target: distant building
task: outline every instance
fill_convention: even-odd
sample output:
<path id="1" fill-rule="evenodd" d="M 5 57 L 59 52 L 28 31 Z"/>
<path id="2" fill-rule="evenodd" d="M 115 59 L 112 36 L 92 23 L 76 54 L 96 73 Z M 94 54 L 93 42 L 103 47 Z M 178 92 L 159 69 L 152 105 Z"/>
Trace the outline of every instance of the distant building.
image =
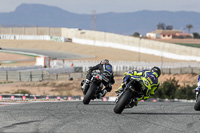
<path id="1" fill-rule="evenodd" d="M 147 38 L 156 39 L 178 39 L 189 38 L 193 38 L 193 35 L 192 34 L 184 33 L 180 30 L 156 30 L 152 32 L 146 34 Z"/>

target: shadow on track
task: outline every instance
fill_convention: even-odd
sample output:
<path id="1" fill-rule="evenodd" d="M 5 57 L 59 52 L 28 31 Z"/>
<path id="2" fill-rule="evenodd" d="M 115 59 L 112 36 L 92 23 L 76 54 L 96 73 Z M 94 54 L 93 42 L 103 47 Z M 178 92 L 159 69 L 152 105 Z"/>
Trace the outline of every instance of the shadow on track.
<path id="1" fill-rule="evenodd" d="M 145 113 L 137 112 L 133 112 L 131 113 L 122 113 L 125 114 L 131 114 L 144 115 L 200 115 L 200 113 Z"/>
<path id="2" fill-rule="evenodd" d="M 11 125 L 5 126 L 0 128 L 0 132 L 4 131 L 2 130 L 4 129 L 16 127 L 16 126 L 21 125 L 28 124 L 41 121 L 42 120 L 36 120 L 34 121 L 29 121 L 23 122 L 15 123 Z"/>
<path id="3" fill-rule="evenodd" d="M 93 104 L 91 103 L 87 105 L 84 106 L 88 106 L 92 105 L 90 106 L 95 105 L 95 106 L 98 105 L 116 105 L 114 103 L 112 104 L 104 103 L 106 104 L 101 103 L 97 104 Z M 84 104 L 83 103 L 83 105 L 84 105 Z"/>

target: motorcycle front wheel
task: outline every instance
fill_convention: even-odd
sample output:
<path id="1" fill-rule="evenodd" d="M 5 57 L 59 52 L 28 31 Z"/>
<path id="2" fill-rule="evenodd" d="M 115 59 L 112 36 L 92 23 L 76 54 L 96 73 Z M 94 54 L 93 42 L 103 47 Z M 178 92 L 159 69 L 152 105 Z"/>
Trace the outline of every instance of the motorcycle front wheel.
<path id="1" fill-rule="evenodd" d="M 114 112 L 117 114 L 121 114 L 127 104 L 131 102 L 130 101 L 133 97 L 133 92 L 132 94 L 131 90 L 127 89 L 124 93 L 120 98 L 116 104 L 116 106 L 114 108 Z"/>
<path id="2" fill-rule="evenodd" d="M 95 91 L 97 87 L 98 86 L 94 83 L 91 83 L 91 84 L 85 96 L 84 95 L 83 103 L 85 104 L 89 104 L 89 103 L 91 99 L 94 95 Z"/>
<path id="3" fill-rule="evenodd" d="M 198 97 L 196 102 L 194 106 L 194 108 L 196 111 L 200 111 L 200 98 L 198 93 Z"/>

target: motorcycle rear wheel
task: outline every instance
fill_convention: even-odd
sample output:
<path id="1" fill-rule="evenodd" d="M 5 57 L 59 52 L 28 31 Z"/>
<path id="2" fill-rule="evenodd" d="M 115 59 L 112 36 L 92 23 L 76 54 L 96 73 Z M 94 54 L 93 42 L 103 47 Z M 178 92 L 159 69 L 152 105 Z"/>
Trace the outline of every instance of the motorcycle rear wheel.
<path id="1" fill-rule="evenodd" d="M 127 104 L 131 102 L 130 101 L 133 97 L 133 92 L 132 94 L 131 90 L 127 89 L 121 97 L 114 108 L 115 109 L 113 109 L 116 114 L 121 114 Z"/>
<path id="2" fill-rule="evenodd" d="M 91 84 L 85 96 L 84 95 L 83 103 L 85 104 L 89 104 L 89 103 L 91 99 L 94 95 L 95 91 L 97 87 L 98 86 L 94 83 L 91 83 Z"/>

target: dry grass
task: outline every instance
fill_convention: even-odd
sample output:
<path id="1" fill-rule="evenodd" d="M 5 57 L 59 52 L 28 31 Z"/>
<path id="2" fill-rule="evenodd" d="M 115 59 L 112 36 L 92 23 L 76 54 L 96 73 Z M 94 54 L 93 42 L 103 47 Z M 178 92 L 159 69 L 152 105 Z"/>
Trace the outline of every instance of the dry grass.
<path id="1" fill-rule="evenodd" d="M 3 94 L 14 93 L 18 90 L 21 90 L 28 91 L 32 94 L 39 95 L 52 95 L 67 96 L 65 95 L 72 96 L 83 96 L 82 92 L 80 88 L 81 88 L 80 84 L 83 79 L 76 79 L 72 81 L 70 80 L 51 81 L 35 82 L 25 82 L 27 83 L 21 82 L 13 82 L 15 83 L 1 85 L 0 93 Z M 193 85 L 197 83 L 197 77 L 198 75 L 189 74 L 177 75 L 179 74 L 175 75 L 163 74 L 159 79 L 160 83 L 162 83 L 166 80 L 175 77 L 176 80 L 179 80 L 179 84 L 182 86 L 187 85 Z M 113 87 L 112 91 L 106 94 L 108 95 L 105 96 L 116 96 L 115 92 L 113 91 L 115 90 L 119 87 L 122 81 L 123 76 L 116 76 L 115 79 L 115 84 L 111 87 Z"/>
<path id="2" fill-rule="evenodd" d="M 83 45 L 67 42 L 68 43 L 64 43 L 49 41 L 33 41 L 11 40 L 0 40 L 0 47 L 5 48 L 17 48 L 24 49 L 22 48 L 29 49 L 36 49 L 45 50 L 56 51 L 73 53 L 78 54 L 83 54 L 88 55 L 95 56 L 95 58 L 82 59 L 80 60 L 85 60 L 100 61 L 106 58 L 112 61 L 138 61 L 140 55 L 140 61 L 147 61 L 147 62 L 151 61 L 155 62 L 159 62 L 161 61 L 161 57 L 156 56 L 152 55 L 144 54 L 139 54 L 138 52 L 134 52 L 125 50 L 110 48 L 91 46 L 87 45 Z M 163 61 L 164 62 L 176 62 L 179 60 L 175 60 L 166 58 L 162 58 Z"/>
<path id="3" fill-rule="evenodd" d="M 34 59 L 34 57 L 30 56 L 26 56 L 18 54 L 14 54 L 8 53 L 4 54 L 6 53 L 1 53 L 0 51 L 0 60 L 23 60 L 30 59 Z"/>
<path id="4" fill-rule="evenodd" d="M 113 61 L 138 61 L 138 56 L 140 55 L 136 52 L 134 52 L 123 50 L 110 48 L 106 48 L 91 46 L 82 45 L 70 43 L 62 43 L 46 41 L 26 41 L 6 40 L 0 40 L 0 47 L 5 48 L 17 48 L 34 49 L 38 49 L 56 51 L 67 52 L 81 54 L 91 55 L 97 57 L 95 58 L 88 58 L 87 60 L 99 61 L 105 58 L 109 59 Z M 32 94 L 39 95 L 65 95 L 72 96 L 83 95 L 81 90 L 80 88 L 80 84 L 83 79 L 75 79 L 72 81 L 66 80 L 54 81 L 32 82 L 16 82 L 8 84 L 2 84 L 0 85 L 1 89 L 0 88 L 0 93 L 4 94 L 13 93 L 20 89 L 27 91 L 28 91 Z M 196 84 L 197 80 L 197 75 L 188 74 L 182 75 L 168 75 L 166 74 L 161 76 L 159 79 L 161 83 L 165 81 L 167 79 L 175 77 L 179 81 L 180 85 L 191 85 Z M 115 90 L 119 87 L 122 81 L 123 76 L 118 76 L 114 78 L 116 82 L 113 86 L 113 90 L 105 96 L 116 96 L 116 95 L 114 91 Z M 139 54 L 141 55 L 140 59 L 142 60 L 140 61 L 153 61 L 158 62 L 161 60 L 160 57 L 144 54 Z M 13 65 L 34 65 L 34 62 L 24 62 L 26 63 L 9 64 L 10 66 Z M 173 60 L 165 58 L 163 58 L 163 62 L 177 62 L 177 60 Z M 10 57 L 8 58 L 11 60 L 14 58 Z"/>

